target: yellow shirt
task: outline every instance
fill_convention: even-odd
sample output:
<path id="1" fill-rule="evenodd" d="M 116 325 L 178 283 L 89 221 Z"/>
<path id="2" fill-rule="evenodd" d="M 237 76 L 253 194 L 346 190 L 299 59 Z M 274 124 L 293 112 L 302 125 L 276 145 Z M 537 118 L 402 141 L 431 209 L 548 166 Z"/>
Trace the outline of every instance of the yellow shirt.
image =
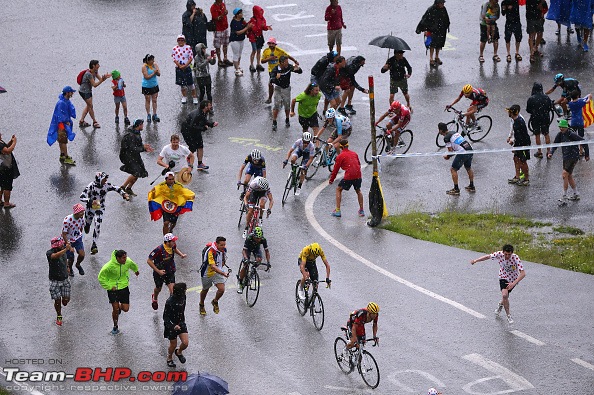
<path id="1" fill-rule="evenodd" d="M 311 261 L 315 261 L 315 260 L 318 256 L 325 260 L 325 255 L 322 249 L 320 247 L 320 251 L 321 250 L 319 255 L 314 254 L 311 250 L 311 245 L 307 245 L 309 246 L 304 247 L 299 256 L 300 261 L 304 261 L 306 262 Z"/>
<path id="2" fill-rule="evenodd" d="M 270 48 L 270 47 L 267 48 L 263 51 L 261 59 L 265 59 L 272 55 L 276 56 L 277 59 L 268 61 L 268 72 L 270 73 L 279 62 L 279 58 L 282 56 L 288 56 L 288 53 L 282 49 L 277 46 L 274 51 L 273 53 Z"/>

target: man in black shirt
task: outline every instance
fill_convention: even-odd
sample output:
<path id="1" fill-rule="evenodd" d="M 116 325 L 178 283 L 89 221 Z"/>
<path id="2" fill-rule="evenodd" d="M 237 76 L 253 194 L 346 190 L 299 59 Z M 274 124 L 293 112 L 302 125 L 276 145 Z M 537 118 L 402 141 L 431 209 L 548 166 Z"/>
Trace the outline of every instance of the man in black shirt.
<path id="1" fill-rule="evenodd" d="M 534 62 L 537 57 L 542 57 L 543 55 L 538 51 L 539 47 L 544 40 L 542 39 L 544 30 L 544 16 L 548 9 L 548 6 L 545 0 L 526 0 L 526 12 L 527 32 L 529 35 L 530 61 Z"/>
<path id="2" fill-rule="evenodd" d="M 521 61 L 522 57 L 519 53 L 520 44 L 522 40 L 522 29 L 519 11 L 519 4 L 518 0 L 503 0 L 501 4 L 501 14 L 506 17 L 505 30 L 504 36 L 507 50 L 507 62 L 511 62 L 510 44 L 512 35 L 515 37 L 515 48 L 516 46 L 515 57 L 515 61 Z"/>
<path id="3" fill-rule="evenodd" d="M 535 136 L 536 143 L 539 147 L 541 143 L 540 134 L 544 135 L 546 144 L 550 144 L 549 128 L 550 122 L 550 113 L 552 105 L 552 100 L 547 95 L 543 93 L 543 89 L 542 84 L 535 82 L 532 90 L 532 94 L 527 102 L 526 111 L 531 115 L 529 124 Z M 541 148 L 538 148 L 538 152 L 534 156 L 541 159 L 543 156 Z M 547 156 L 551 149 L 547 148 Z"/>
<path id="4" fill-rule="evenodd" d="M 406 100 L 406 105 L 412 113 L 412 108 L 410 104 L 410 97 L 408 93 L 408 87 L 407 80 L 412 74 L 412 68 L 407 60 L 404 56 L 404 51 L 396 51 L 393 57 L 388 58 L 385 64 L 381 69 L 381 73 L 384 73 L 390 70 L 390 87 L 389 106 L 394 100 L 394 96 L 400 87 Z"/>
<path id="5" fill-rule="evenodd" d="M 207 130 L 207 128 L 212 128 L 218 126 L 218 122 L 214 122 L 208 119 L 208 115 L 212 109 L 212 103 L 208 100 L 203 100 L 200 104 L 200 108 L 189 113 L 182 125 L 181 130 L 182 135 L 189 148 L 192 153 L 196 152 L 198 161 L 197 170 L 206 170 L 210 167 L 202 163 L 203 155 L 203 141 L 202 132 Z"/>
<path id="6" fill-rule="evenodd" d="M 65 244 L 61 237 L 56 237 L 51 240 L 51 249 L 46 252 L 49 268 L 50 294 L 54 302 L 54 307 L 57 313 L 57 317 L 55 322 L 57 326 L 62 326 L 62 316 L 61 307 L 67 305 L 70 299 L 71 285 L 69 279 L 69 269 L 66 256 L 66 251 L 74 252 L 73 247 Z"/>
<path id="7" fill-rule="evenodd" d="M 271 76 L 271 83 L 275 85 L 274 90 L 273 119 L 273 123 L 272 127 L 273 131 L 277 131 L 277 117 L 281 108 L 284 107 L 286 117 L 285 122 L 285 127 L 290 127 L 289 115 L 290 111 L 291 95 L 290 81 L 291 73 L 294 72 L 300 74 L 302 73 L 302 69 L 297 65 L 290 65 L 288 56 L 281 56 L 279 59 L 279 64 L 272 69 Z"/>
<path id="8" fill-rule="evenodd" d="M 521 186 L 526 186 L 530 185 L 529 178 L 529 170 L 527 162 L 530 158 L 530 148 L 531 142 L 526 123 L 524 118 L 520 113 L 520 105 L 514 104 L 507 109 L 508 114 L 511 119 L 511 128 L 510 133 L 507 139 L 507 142 L 514 147 L 527 147 L 529 149 L 513 151 L 514 155 L 515 176 L 511 179 L 507 179 L 509 183 Z M 524 174 L 524 179 L 521 179 L 521 174 Z"/>

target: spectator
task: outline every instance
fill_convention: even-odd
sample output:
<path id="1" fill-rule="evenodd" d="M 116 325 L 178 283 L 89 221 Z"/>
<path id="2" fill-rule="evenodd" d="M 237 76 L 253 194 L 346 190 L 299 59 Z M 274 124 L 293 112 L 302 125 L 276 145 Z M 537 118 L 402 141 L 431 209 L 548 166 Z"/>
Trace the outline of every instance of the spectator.
<path id="1" fill-rule="evenodd" d="M 291 103 L 291 110 L 290 115 L 292 118 L 295 114 L 295 104 L 299 102 L 298 111 L 298 115 L 299 122 L 302 127 L 304 134 L 311 127 L 314 132 L 317 136 L 319 129 L 317 107 L 322 95 L 320 92 L 319 86 L 315 83 L 310 83 L 305 90 L 294 98 Z"/>
<path id="2" fill-rule="evenodd" d="M 123 172 L 130 174 L 124 183 L 120 188 L 124 190 L 129 196 L 138 196 L 133 192 L 132 187 L 139 178 L 144 178 L 148 176 L 147 172 L 140 153 L 143 152 L 153 152 L 152 147 L 148 144 L 143 144 L 141 135 L 144 125 L 143 119 L 136 119 L 133 125 L 124 136 L 122 139 L 119 156 L 120 160 L 123 164 L 120 168 Z"/>
<path id="3" fill-rule="evenodd" d="M 223 0 L 215 0 L 210 9 L 212 17 L 215 22 L 215 27 L 213 45 L 215 47 L 218 60 L 218 67 L 224 67 L 231 66 L 234 64 L 228 60 L 227 54 L 227 50 L 229 42 L 229 34 L 228 29 L 229 25 L 227 15 L 228 11 Z M 223 60 L 221 60 L 220 52 L 222 46 L 223 52 Z"/>
<path id="4" fill-rule="evenodd" d="M 198 104 L 198 100 L 196 94 L 196 90 L 194 86 L 191 66 L 193 58 L 193 49 L 188 45 L 186 43 L 184 35 L 178 35 L 177 40 L 177 45 L 172 50 L 172 57 L 176 67 L 176 85 L 180 85 L 182 95 L 181 104 L 187 104 L 187 89 L 189 88 L 191 91 L 193 99 L 193 104 Z"/>
<path id="5" fill-rule="evenodd" d="M 534 63 L 537 57 L 541 57 L 544 55 L 538 50 L 542 40 L 544 29 L 544 16 L 548 8 L 547 4 L 545 0 L 526 0 L 526 17 L 528 38 L 530 50 L 530 62 Z"/>
<path id="6" fill-rule="evenodd" d="M 19 177 L 20 173 L 13 152 L 17 142 L 17 137 L 13 135 L 7 144 L 3 139 L 0 132 L 0 204 L 2 204 L 5 209 L 10 209 L 16 207 L 16 204 L 10 202 L 11 193 L 13 188 L 13 180 Z"/>
<path id="7" fill-rule="evenodd" d="M 552 105 L 552 100 L 547 95 L 543 93 L 543 88 L 542 84 L 535 82 L 532 89 L 532 94 L 527 102 L 526 111 L 531 115 L 529 123 L 532 131 L 535 136 L 536 143 L 539 147 L 541 142 L 541 134 L 544 136 L 546 144 L 550 144 L 549 128 L 550 122 L 550 113 Z M 537 153 L 533 155 L 538 158 L 544 158 L 540 146 Z M 549 153 L 551 148 L 547 148 L 547 156 Z"/>
<path id="8" fill-rule="evenodd" d="M 55 323 L 59 326 L 63 325 L 62 306 L 66 306 L 70 300 L 71 292 L 71 284 L 69 280 L 68 268 L 66 256 L 67 251 L 74 252 L 71 246 L 67 246 L 62 238 L 58 237 L 54 237 L 51 241 L 51 249 L 45 252 L 49 266 L 49 271 L 50 293 L 51 297 L 54 302 L 54 307 L 57 315 Z"/>
<path id="9" fill-rule="evenodd" d="M 352 100 L 355 88 L 368 95 L 368 90 L 360 86 L 355 79 L 355 75 L 365 64 L 365 58 L 362 56 L 353 56 L 348 59 L 345 67 L 341 71 L 341 88 L 343 92 L 341 101 L 338 110 L 342 115 L 347 116 L 347 111 L 349 115 L 355 115 L 356 111 L 352 106 Z"/>
<path id="10" fill-rule="evenodd" d="M 412 108 L 410 104 L 410 96 L 408 93 L 408 87 L 407 80 L 412 74 L 412 68 L 407 60 L 404 56 L 404 51 L 396 51 L 392 57 L 388 58 L 385 64 L 381 69 L 381 73 L 384 73 L 390 70 L 390 86 L 389 105 L 394 101 L 394 96 L 400 87 L 406 100 L 406 105 L 412 113 Z"/>
<path id="11" fill-rule="evenodd" d="M 330 51 L 328 54 L 319 59 L 311 69 L 311 73 L 310 82 L 313 83 L 318 84 L 320 79 L 327 68 L 329 64 L 333 64 L 338 56 L 338 52 L 334 51 Z"/>
<path id="12" fill-rule="evenodd" d="M 170 136 L 170 144 L 164 146 L 159 155 L 157 162 L 158 165 L 163 167 L 172 172 L 177 173 L 184 167 L 188 167 L 193 171 L 194 155 L 186 146 L 180 144 L 180 137 L 176 133 Z M 173 161 L 175 166 L 171 167 L 169 165 Z"/>
<path id="13" fill-rule="evenodd" d="M 187 44 L 195 51 L 195 46 L 199 43 L 207 44 L 207 18 L 202 9 L 197 7 L 194 0 L 188 0 L 186 6 L 186 10 L 182 16 L 182 33 L 186 38 Z M 196 52 L 194 52 L 194 56 L 196 56 Z"/>
<path id="14" fill-rule="evenodd" d="M 81 264 L 85 257 L 85 254 L 83 240 L 83 231 L 85 223 L 85 208 L 82 204 L 78 203 L 73 206 L 73 213 L 64 218 L 61 232 L 62 238 L 66 243 L 68 251 L 66 252 L 69 276 L 73 277 L 74 275 L 72 268 L 74 261 L 74 252 L 77 252 L 77 257 L 76 266 L 81 276 L 85 274 Z"/>
<path id="15" fill-rule="evenodd" d="M 458 181 L 458 172 L 463 165 L 469 177 L 469 185 L 464 188 L 468 191 L 472 193 L 476 191 L 474 184 L 474 173 L 471 167 L 472 163 L 473 155 L 471 152 L 473 149 L 469 142 L 457 131 L 448 131 L 447 124 L 439 122 L 438 127 L 438 133 L 443 137 L 445 145 L 447 148 L 448 152 L 455 152 L 459 153 L 455 157 L 450 169 L 452 180 L 454 185 L 453 189 L 445 191 L 447 195 L 460 196 L 460 191 Z M 444 160 L 449 160 L 452 155 L 448 154 L 444 155 Z"/>
<path id="16" fill-rule="evenodd" d="M 589 48 L 587 43 L 593 26 L 592 17 L 594 10 L 594 0 L 585 0 L 581 1 L 575 0 L 571 2 L 570 22 L 576 26 L 578 43 L 582 44 L 583 51 L 588 53 Z"/>
<path id="17" fill-rule="evenodd" d="M 292 71 L 301 75 L 302 71 L 297 64 L 294 66 L 289 64 L 289 57 L 282 55 L 279 60 L 279 64 L 271 71 L 271 81 L 275 86 L 274 91 L 273 123 L 272 128 L 274 132 L 277 128 L 277 117 L 281 108 L 284 107 L 286 117 L 285 122 L 285 127 L 290 127 L 290 121 L 289 119 L 290 111 L 291 94 L 290 79 Z"/>
<path id="18" fill-rule="evenodd" d="M 119 110 L 120 104 L 122 105 L 124 117 L 124 124 L 126 127 L 130 125 L 127 108 L 127 103 L 125 95 L 125 89 L 126 85 L 124 80 L 121 77 L 121 73 L 117 70 L 113 70 L 111 74 L 112 78 L 112 87 L 114 99 L 115 107 L 115 123 L 119 125 Z"/>
<path id="19" fill-rule="evenodd" d="M 321 90 L 325 97 L 324 112 L 325 113 L 329 104 L 332 108 L 336 109 L 340 103 L 340 79 L 341 69 L 346 66 L 346 59 L 342 56 L 338 56 L 333 64 L 329 64 L 319 81 L 320 90 Z"/>
<path id="20" fill-rule="evenodd" d="M 259 6 L 253 6 L 253 15 L 249 22 L 253 26 L 247 31 L 247 36 L 251 44 L 250 65 L 250 72 L 265 71 L 261 64 L 261 51 L 264 45 L 263 31 L 272 30 L 272 27 L 268 25 L 264 16 L 264 10 Z M 252 66 L 255 58 L 257 63 L 256 67 Z"/>
<path id="21" fill-rule="evenodd" d="M 416 29 L 416 33 L 419 34 L 423 31 L 425 31 L 427 36 L 431 38 L 429 44 L 430 66 L 434 67 L 442 64 L 439 54 L 440 50 L 444 47 L 447 34 L 449 30 L 450 22 L 448 13 L 445 7 L 445 0 L 435 0 L 433 5 L 428 8 L 423 16 Z"/>
<path id="22" fill-rule="evenodd" d="M 345 171 L 343 178 L 338 185 L 336 189 L 336 208 L 331 214 L 335 217 L 341 217 L 341 195 L 343 190 L 350 190 L 351 186 L 353 186 L 356 193 L 359 205 L 358 215 L 361 217 L 365 216 L 363 205 L 363 195 L 361 191 L 362 175 L 360 161 L 356 152 L 348 149 L 348 140 L 342 139 L 340 142 L 341 152 L 336 158 L 335 165 L 329 180 L 329 184 L 333 183 L 339 170 L 342 169 Z"/>
<path id="23" fill-rule="evenodd" d="M 240 67 L 241 55 L 242 52 L 247 30 L 252 26 L 246 23 L 243 17 L 243 12 L 241 8 L 235 8 L 233 12 L 234 16 L 231 22 L 230 27 L 231 33 L 229 39 L 231 48 L 233 52 L 233 62 L 235 69 L 235 76 L 243 76 L 243 71 Z"/>
<path id="24" fill-rule="evenodd" d="M 225 237 L 219 236 L 215 242 L 208 243 L 203 253 L 202 260 L 203 264 L 201 268 L 202 291 L 200 293 L 199 311 L 201 315 L 206 315 L 206 311 L 204 305 L 205 299 L 210 288 L 213 284 L 217 289 L 216 294 L 211 303 L 215 314 L 219 314 L 219 307 L 218 302 L 225 292 L 225 283 L 229 275 L 228 270 L 223 270 L 223 267 L 226 266 L 227 253 Z"/>
<path id="25" fill-rule="evenodd" d="M 514 34 L 515 42 L 515 61 L 522 61 L 522 57 L 519 53 L 520 44 L 522 40 L 522 29 L 519 11 L 519 4 L 518 0 L 503 0 L 501 4 L 501 14 L 506 17 L 505 29 L 504 36 L 506 45 L 507 55 L 506 59 L 508 63 L 512 61 L 510 50 L 511 38 Z"/>
<path id="26" fill-rule="evenodd" d="M 109 72 L 103 75 L 99 75 L 99 69 L 100 65 L 98 60 L 91 60 L 89 64 L 89 69 L 83 73 L 79 89 L 79 93 L 85 102 L 86 106 L 82 112 L 79 124 L 80 127 L 84 127 L 91 126 L 85 120 L 88 113 L 93 121 L 93 128 L 100 128 L 100 124 L 96 121 L 93 105 L 92 92 L 92 88 L 96 88 L 98 86 L 108 78 L 110 77 Z"/>
<path id="27" fill-rule="evenodd" d="M 217 127 L 218 122 L 214 122 L 208 119 L 208 114 L 212 107 L 210 100 L 203 100 L 200 104 L 200 108 L 189 113 L 182 125 L 181 130 L 182 135 L 191 152 L 196 152 L 198 161 L 197 170 L 206 170 L 210 167 L 202 163 L 203 157 L 203 139 L 202 132 L 206 131 L 209 128 Z"/>
<path id="28" fill-rule="evenodd" d="M 173 357 L 174 353 L 182 364 L 186 363 L 186 358 L 182 352 L 188 347 L 189 341 L 187 326 L 185 320 L 186 294 L 187 283 L 178 283 L 173 286 L 173 293 L 168 299 L 165 306 L 163 314 L 164 330 L 164 337 L 169 340 L 169 345 L 167 353 L 167 367 L 176 367 Z M 179 349 L 177 348 L 177 336 L 181 341 Z"/>
<path id="29" fill-rule="evenodd" d="M 570 111 L 571 117 L 569 123 L 572 130 L 577 133 L 580 137 L 584 138 L 584 126 L 583 109 L 592 99 L 592 94 L 588 94 L 585 98 L 580 98 L 580 94 L 576 89 L 570 93 L 571 101 L 567 105 Z M 580 154 L 584 154 L 584 148 L 588 145 L 580 145 Z"/>
<path id="30" fill-rule="evenodd" d="M 153 54 L 147 54 L 143 60 L 144 63 L 142 69 L 143 78 L 142 81 L 142 93 L 145 97 L 145 107 L 147 115 L 147 123 L 151 122 L 150 108 L 152 101 L 153 110 L 152 121 L 156 122 L 160 122 L 160 119 L 157 114 L 157 100 L 159 91 L 158 80 L 158 76 L 160 76 L 160 70 L 158 64 L 155 63 Z"/>
<path id="31" fill-rule="evenodd" d="M 60 150 L 60 155 L 59 159 L 61 163 L 74 166 L 77 163 L 68 155 L 67 144 L 69 140 L 71 141 L 75 138 L 75 134 L 72 129 L 72 122 L 71 118 L 76 119 L 76 111 L 74 106 L 70 100 L 76 90 L 69 86 L 65 86 L 56 104 L 48 132 L 47 139 L 47 143 L 51 146 L 56 141 L 58 141 Z"/>
<path id="32" fill-rule="evenodd" d="M 329 51 L 332 52 L 336 43 L 336 49 L 339 55 L 341 54 L 342 38 L 342 30 L 347 28 L 343 20 L 342 14 L 342 10 L 340 5 L 338 5 L 338 0 L 330 0 L 330 5 L 326 8 L 325 15 L 325 21 L 327 21 L 327 35 Z"/>
<path id="33" fill-rule="evenodd" d="M 572 0 L 551 0 L 549 10 L 546 16 L 546 19 L 555 21 L 557 24 L 557 29 L 555 34 L 559 36 L 561 29 L 561 25 L 567 26 L 567 36 L 574 33 L 574 31 L 571 27 L 570 17 Z"/>
<path id="34" fill-rule="evenodd" d="M 212 81 L 209 69 L 209 65 L 214 65 L 216 60 L 212 52 L 209 57 L 206 52 L 206 48 L 205 44 L 199 43 L 196 47 L 196 56 L 194 60 L 194 68 L 196 83 L 198 86 L 200 93 L 199 101 L 202 102 L 206 96 L 207 99 L 212 102 L 212 96 L 211 92 L 212 86 Z M 211 116 L 214 112 L 211 108 Z"/>
<path id="35" fill-rule="evenodd" d="M 484 64 L 484 57 L 483 55 L 486 44 L 488 41 L 493 44 L 493 48 L 494 52 L 493 59 L 496 62 L 500 62 L 501 60 L 497 53 L 498 49 L 499 31 L 496 22 L 500 16 L 500 8 L 497 0 L 490 0 L 482 5 L 480 17 L 480 49 L 479 62 Z M 487 27 L 488 24 L 494 25 L 492 35 L 488 38 Z"/>
<path id="36" fill-rule="evenodd" d="M 280 57 L 285 56 L 296 64 L 294 65 L 299 67 L 299 63 L 291 56 L 285 51 L 279 47 L 277 47 L 277 43 L 276 38 L 272 37 L 267 41 L 268 48 L 263 51 L 261 61 L 263 63 L 268 63 L 268 71 L 271 77 L 268 84 L 269 92 L 268 99 L 264 102 L 271 105 L 274 88 L 272 82 L 272 72 L 274 68 L 278 65 Z"/>
<path id="37" fill-rule="evenodd" d="M 520 106 L 515 104 L 506 109 L 511 120 L 511 129 L 507 141 L 511 145 L 515 147 L 530 147 L 531 142 L 526 123 L 523 117 L 520 113 Z M 521 186 L 526 186 L 530 185 L 529 178 L 529 170 L 527 162 L 530 158 L 530 148 L 523 150 L 519 150 L 513 151 L 513 155 L 515 170 L 515 175 L 512 179 L 508 179 L 509 183 Z M 521 179 L 521 174 L 524 174 L 524 179 Z"/>

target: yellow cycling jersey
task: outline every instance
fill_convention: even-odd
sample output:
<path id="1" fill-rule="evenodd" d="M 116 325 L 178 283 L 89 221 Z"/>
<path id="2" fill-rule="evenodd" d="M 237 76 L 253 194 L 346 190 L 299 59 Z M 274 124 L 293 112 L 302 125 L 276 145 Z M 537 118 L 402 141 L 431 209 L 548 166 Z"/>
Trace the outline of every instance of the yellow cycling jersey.
<path id="1" fill-rule="evenodd" d="M 318 255 L 314 254 L 311 250 L 311 245 L 307 245 L 309 246 L 304 247 L 299 256 L 299 260 L 307 262 L 308 261 L 315 261 L 315 260 L 318 256 L 322 258 L 324 260 L 326 259 L 323 251 L 320 246 L 320 254 Z"/>

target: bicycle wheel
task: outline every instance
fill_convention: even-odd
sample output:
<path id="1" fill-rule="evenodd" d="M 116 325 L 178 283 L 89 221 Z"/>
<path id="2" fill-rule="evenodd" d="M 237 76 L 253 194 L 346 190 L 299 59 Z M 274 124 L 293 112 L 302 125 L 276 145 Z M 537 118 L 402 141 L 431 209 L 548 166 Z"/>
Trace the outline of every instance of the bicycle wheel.
<path id="1" fill-rule="evenodd" d="M 384 135 L 380 135 L 376 136 L 376 145 L 377 155 L 381 155 L 384 149 L 385 144 L 385 140 L 383 136 Z M 371 164 L 372 162 L 372 150 L 371 146 L 372 144 L 373 143 L 369 142 L 365 151 L 364 155 L 364 159 L 366 163 Z"/>
<path id="2" fill-rule="evenodd" d="M 446 124 L 448 132 L 458 132 L 459 128 L 459 124 L 455 121 L 451 121 Z M 436 137 L 436 145 L 440 148 L 441 148 L 445 147 L 445 143 L 442 136 L 438 133 Z"/>
<path id="3" fill-rule="evenodd" d="M 340 368 L 344 373 L 349 374 L 354 370 L 354 366 L 351 362 L 349 357 L 349 353 L 346 349 L 346 343 L 345 339 L 341 337 L 337 337 L 335 340 L 334 345 L 335 358 Z"/>
<path id="4" fill-rule="evenodd" d="M 246 209 L 245 203 L 242 200 L 240 207 L 240 215 L 238 223 L 238 230 L 241 226 L 242 219 L 244 212 L 248 211 Z"/>
<path id="5" fill-rule="evenodd" d="M 319 294 L 316 293 L 312 299 L 310 305 L 310 311 L 313 321 L 315 328 L 320 331 L 323 327 L 324 323 L 324 308 L 322 300 Z"/>
<path id="6" fill-rule="evenodd" d="M 367 351 L 363 350 L 358 366 L 358 370 L 365 383 L 371 388 L 375 388 L 379 385 L 380 379 L 380 374 L 378 366 L 376 361 L 374 357 Z"/>
<path id="7" fill-rule="evenodd" d="M 337 157 L 336 150 L 336 149 L 332 144 L 329 148 L 327 155 L 327 167 L 330 172 L 332 172 L 335 161 L 336 155 Z"/>
<path id="8" fill-rule="evenodd" d="M 476 142 L 481 141 L 490 132 L 492 125 L 492 120 L 490 116 L 486 115 L 477 118 L 475 127 L 471 130 L 468 131 L 468 136 L 471 141 Z"/>
<path id="9" fill-rule="evenodd" d="M 285 203 L 293 186 L 293 178 L 294 174 L 292 170 L 289 174 L 285 187 L 285 188 L 282 199 L 282 205 L 283 207 Z"/>
<path id="10" fill-rule="evenodd" d="M 295 293 L 295 299 L 297 306 L 297 308 L 301 316 L 304 316 L 307 310 L 306 308 L 305 301 L 300 299 L 298 294 L 298 290 L 300 286 L 301 280 L 298 280 L 296 284 Z"/>
<path id="11" fill-rule="evenodd" d="M 411 130 L 405 130 L 400 133 L 399 139 L 396 145 L 393 149 L 394 154 L 405 154 L 410 148 L 412 144 L 413 140 L 413 134 Z"/>
<path id="12" fill-rule="evenodd" d="M 308 172 L 305 177 L 308 181 L 309 180 L 315 175 L 318 170 L 318 169 L 322 164 L 324 159 L 322 153 L 321 149 L 320 151 L 316 153 L 309 169 Z"/>
<path id="13" fill-rule="evenodd" d="M 260 286 L 260 281 L 259 276 L 256 269 L 252 269 L 248 275 L 248 280 L 247 284 L 245 288 L 246 296 L 246 302 L 249 307 L 253 307 L 258 299 Z"/>

